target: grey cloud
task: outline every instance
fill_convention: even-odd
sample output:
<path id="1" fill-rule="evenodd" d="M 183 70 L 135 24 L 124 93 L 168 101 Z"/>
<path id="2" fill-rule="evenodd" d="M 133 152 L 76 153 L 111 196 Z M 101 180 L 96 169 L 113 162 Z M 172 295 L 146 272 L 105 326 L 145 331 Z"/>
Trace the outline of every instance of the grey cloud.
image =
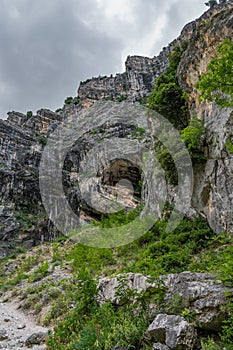
<path id="1" fill-rule="evenodd" d="M 97 0 L 54 0 L 46 1 L 14 0 L 8 1 L 2 0 L 0 16 L 0 117 L 5 117 L 8 110 L 18 110 L 24 112 L 28 110 L 35 110 L 42 107 L 55 108 L 61 106 L 66 96 L 75 95 L 79 81 L 94 76 L 115 73 L 121 70 L 122 64 L 121 60 L 122 52 L 132 45 L 133 41 L 142 40 L 146 36 L 159 16 L 166 12 L 168 17 L 168 25 L 160 41 L 155 44 L 154 51 L 156 55 L 159 48 L 167 44 L 174 33 L 175 28 L 182 27 L 188 14 L 194 13 L 194 17 L 201 13 L 202 0 L 195 0 L 193 5 L 186 5 L 184 0 L 174 6 L 174 0 L 163 2 L 155 0 L 132 0 L 132 14 L 134 19 L 133 24 L 118 18 L 108 19 L 97 5 Z M 115 31 L 108 31 L 110 24 Z M 185 7 L 185 13 L 181 13 Z M 200 8 L 197 9 L 197 2 Z"/>
<path id="2" fill-rule="evenodd" d="M 69 1 L 52 1 L 55 6 L 43 14 L 32 6 L 28 8 L 19 8 L 19 18 L 14 21 L 10 17 L 8 8 L 2 9 L 0 17 L 0 86 L 5 85 L 5 92 L 0 88 L 1 94 L 0 98 L 1 114 L 10 109 L 23 110 L 36 109 L 41 107 L 60 106 L 66 95 L 75 94 L 79 80 L 101 73 L 110 73 L 114 67 L 120 69 L 121 59 L 118 54 L 121 49 L 121 43 L 115 39 L 109 38 L 107 34 L 99 33 L 97 27 L 95 31 L 89 29 L 82 20 L 83 3 L 78 12 L 77 2 L 72 2 L 68 5 Z M 89 6 L 93 8 L 93 1 L 89 1 Z M 41 7 L 44 1 L 40 1 Z"/>

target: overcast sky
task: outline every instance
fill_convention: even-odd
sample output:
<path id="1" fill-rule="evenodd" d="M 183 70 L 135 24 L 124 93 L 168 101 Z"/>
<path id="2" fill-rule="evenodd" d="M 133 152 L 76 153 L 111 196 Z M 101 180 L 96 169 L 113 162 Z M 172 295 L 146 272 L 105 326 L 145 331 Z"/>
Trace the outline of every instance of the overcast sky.
<path id="1" fill-rule="evenodd" d="M 79 82 L 93 76 L 113 74 L 124 71 L 124 63 L 127 55 L 142 55 L 152 57 L 159 53 L 161 49 L 178 36 L 181 30 L 186 23 L 198 17 L 207 9 L 203 0 L 165 0 L 66 0 L 0 0 L 0 118 L 6 118 L 7 111 L 14 110 L 24 113 L 29 110 L 35 111 L 43 107 L 54 110 L 62 106 L 66 96 L 76 96 Z"/>

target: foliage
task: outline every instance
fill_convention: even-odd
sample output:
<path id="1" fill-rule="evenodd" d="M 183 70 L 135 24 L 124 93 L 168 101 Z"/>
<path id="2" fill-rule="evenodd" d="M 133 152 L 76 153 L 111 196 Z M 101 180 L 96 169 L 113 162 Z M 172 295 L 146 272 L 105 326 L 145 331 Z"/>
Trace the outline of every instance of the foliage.
<path id="1" fill-rule="evenodd" d="M 46 145 L 47 143 L 47 138 L 45 136 L 41 136 L 38 138 L 38 142 L 43 145 Z"/>
<path id="2" fill-rule="evenodd" d="M 14 213 L 14 215 L 19 223 L 20 223 L 20 226 L 21 230 L 26 230 L 31 228 L 38 224 L 39 219 L 40 220 L 43 220 L 45 217 L 45 213 L 42 212 L 37 214 L 32 213 L 27 210 L 22 210 L 22 209 L 20 210 L 16 210 Z"/>
<path id="3" fill-rule="evenodd" d="M 201 346 L 203 350 L 222 350 L 222 346 L 218 345 L 212 338 L 209 338 L 206 340 L 203 339 L 201 342 Z"/>
<path id="4" fill-rule="evenodd" d="M 31 308 L 37 313 L 49 303 L 50 309 L 43 321 L 47 326 L 55 324 L 54 333 L 51 333 L 48 342 L 48 349 L 85 349 L 110 349 L 117 345 L 124 346 L 134 349 L 146 349 L 143 339 L 143 335 L 151 321 L 145 313 L 149 304 L 153 303 L 163 312 L 180 314 L 188 320 L 192 322 L 195 316 L 183 301 L 182 297 L 173 298 L 169 306 L 163 303 L 165 291 L 164 286 L 154 283 L 154 287 L 141 295 L 130 289 L 123 278 L 118 278 L 118 288 L 116 292 L 120 304 L 106 303 L 99 305 L 97 301 L 96 276 L 109 276 L 121 273 L 134 272 L 152 276 L 157 283 L 157 277 L 169 273 L 175 273 L 183 271 L 200 272 L 213 272 L 218 273 L 224 283 L 231 286 L 233 282 L 233 237 L 229 234 L 215 236 L 206 222 L 200 219 L 190 220 L 184 219 L 173 233 L 166 234 L 167 219 L 158 221 L 151 230 L 137 240 L 128 245 L 111 249 L 97 249 L 73 244 L 67 240 L 61 239 L 51 245 L 43 245 L 37 249 L 36 255 L 28 257 L 24 254 L 18 257 L 16 262 L 12 257 L 5 261 L 8 267 L 13 261 L 19 267 L 6 276 L 3 269 L 4 263 L 0 264 L 0 284 L 3 291 L 18 286 L 18 296 L 22 298 L 24 307 Z M 98 226 L 107 227 L 123 227 L 130 219 L 139 214 L 139 208 L 135 211 L 126 213 L 122 212 L 103 217 Z M 232 337 L 232 303 L 230 299 L 227 308 L 229 319 L 225 322 L 222 333 L 222 342 L 227 349 L 231 349 Z M 62 271 L 70 270 L 70 276 L 56 282 L 49 278 L 49 273 L 57 264 Z M 218 344 L 211 340 L 203 341 L 203 348 L 208 350 L 217 349 Z M 41 280 L 40 283 L 30 285 L 23 294 L 22 289 L 28 283 Z M 173 208 L 166 205 L 166 217 Z M 48 253 L 52 253 L 52 257 L 48 258 Z"/>
<path id="5" fill-rule="evenodd" d="M 143 335 L 150 322 L 145 316 L 145 312 L 143 308 L 138 309 L 141 304 L 139 297 L 137 304 L 128 303 L 123 306 L 115 306 L 109 303 L 99 305 L 96 300 L 97 294 L 97 286 L 96 281 L 92 279 L 87 270 L 84 270 L 78 277 L 78 285 L 74 295 L 75 303 L 75 307 L 66 317 L 63 321 L 58 324 L 54 333 L 50 335 L 47 346 L 49 350 L 70 349 L 99 349 L 106 350 L 111 348 L 116 345 L 121 346 L 127 346 L 133 349 L 140 343 Z M 136 306 L 138 307 L 137 318 L 133 312 Z"/>
<path id="6" fill-rule="evenodd" d="M 165 175 L 167 182 L 174 186 L 178 185 L 178 174 L 174 160 L 167 148 L 163 146 L 161 149 L 156 152 L 156 156 L 158 160 L 165 172 Z"/>
<path id="7" fill-rule="evenodd" d="M 198 117 L 193 117 L 190 121 L 187 127 L 180 131 L 181 139 L 185 144 L 188 150 L 193 163 L 194 164 L 205 161 L 206 159 L 203 150 L 203 146 L 204 136 L 205 132 L 204 121 L 197 118 Z M 178 183 L 178 175 L 175 163 L 173 158 L 167 148 L 157 143 L 157 147 L 156 156 L 162 167 L 165 171 L 166 180 L 175 187 Z M 181 160 L 182 158 L 181 153 L 179 156 Z"/>
<path id="8" fill-rule="evenodd" d="M 119 102 L 123 102 L 121 101 L 127 100 L 128 96 L 126 95 L 120 95 L 120 97 L 116 100 Z"/>
<path id="9" fill-rule="evenodd" d="M 73 99 L 73 97 L 69 96 L 71 97 L 67 97 L 64 102 L 66 105 L 72 104 L 71 103 Z"/>
<path id="10" fill-rule="evenodd" d="M 115 213 L 111 213 L 107 216 L 102 215 L 101 220 L 99 224 L 101 228 L 112 228 L 121 226 L 126 225 L 131 222 L 136 218 L 138 217 L 142 208 L 141 206 L 137 206 L 135 209 L 127 211 L 123 210 L 121 210 Z"/>
<path id="11" fill-rule="evenodd" d="M 144 136 L 142 135 L 144 135 L 146 131 L 145 128 L 141 127 L 136 127 L 138 128 L 134 131 L 136 132 L 133 132 L 132 137 L 140 138 Z"/>
<path id="12" fill-rule="evenodd" d="M 68 261 L 72 261 L 71 265 L 74 271 L 78 273 L 82 269 L 88 268 L 92 276 L 94 276 L 98 274 L 102 271 L 104 267 L 109 267 L 115 263 L 112 250 L 108 249 L 97 249 L 78 244 L 72 249 L 72 251 L 67 254 L 66 258 Z"/>
<path id="13" fill-rule="evenodd" d="M 197 118 L 198 117 L 193 117 L 190 122 L 188 126 L 181 131 L 181 137 L 186 146 L 187 147 L 191 157 L 194 162 L 197 162 L 205 160 L 205 157 L 203 153 L 203 137 L 205 132 L 204 121 Z"/>
<path id="14" fill-rule="evenodd" d="M 223 324 L 221 338 L 224 343 L 227 344 L 227 349 L 233 349 L 233 300 L 232 297 L 227 305 L 228 319 L 224 321 L 224 326 Z"/>
<path id="15" fill-rule="evenodd" d="M 157 221 L 153 228 L 135 242 L 130 245 L 124 247 L 118 248 L 118 256 L 119 256 L 125 259 L 125 265 L 122 269 L 123 272 L 138 272 L 156 277 L 162 274 L 180 272 L 189 268 L 193 255 L 208 245 L 208 240 L 212 237 L 213 233 L 212 231 L 205 222 L 199 219 L 195 219 L 194 221 L 187 220 L 183 220 L 177 228 L 172 233 L 166 234 L 166 221 Z"/>
<path id="16" fill-rule="evenodd" d="M 33 112 L 31 111 L 27 111 L 26 116 L 29 118 L 33 116 Z"/>
<path id="17" fill-rule="evenodd" d="M 169 57 L 170 63 L 168 67 L 163 74 L 161 74 L 159 78 L 156 79 L 154 87 L 148 99 L 148 107 L 155 110 L 160 113 L 173 124 L 177 128 L 181 129 L 187 126 L 188 120 L 188 116 L 187 97 L 185 92 L 179 86 L 176 74 L 177 74 L 177 70 L 181 57 L 187 46 L 187 43 L 185 43 L 181 46 L 176 46 L 172 53 Z"/>
<path id="18" fill-rule="evenodd" d="M 211 60 L 207 68 L 208 68 L 207 72 L 201 76 L 199 81 L 196 86 L 201 92 L 201 100 L 206 100 L 214 102 L 221 107 L 233 107 L 233 48 L 233 43 L 230 39 L 226 39 L 218 46 L 217 51 L 218 57 Z"/>
<path id="19" fill-rule="evenodd" d="M 212 7 L 217 4 L 217 1 L 215 0 L 210 0 L 206 3 L 204 4 L 207 6 Z"/>
<path id="20" fill-rule="evenodd" d="M 72 96 L 68 97 L 67 97 L 64 102 L 65 105 L 70 105 L 71 103 L 75 105 L 78 105 L 80 101 L 80 98 L 78 96 L 74 97 L 70 97 Z M 62 109 L 58 109 L 57 111 L 62 111 Z"/>
<path id="21" fill-rule="evenodd" d="M 209 1 L 205 3 L 205 5 L 210 7 L 210 8 L 218 4 L 218 1 L 216 0 L 209 0 Z M 231 0 L 219 0 L 219 4 L 222 4 L 233 1 Z"/>
<path id="22" fill-rule="evenodd" d="M 233 144 L 231 140 L 232 138 L 232 134 L 227 140 L 225 145 L 230 153 L 233 153 Z"/>

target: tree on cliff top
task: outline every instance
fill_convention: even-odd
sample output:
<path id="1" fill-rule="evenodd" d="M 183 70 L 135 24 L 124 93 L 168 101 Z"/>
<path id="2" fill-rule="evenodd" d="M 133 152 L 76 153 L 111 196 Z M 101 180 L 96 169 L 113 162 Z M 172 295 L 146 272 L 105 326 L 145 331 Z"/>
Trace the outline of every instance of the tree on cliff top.
<path id="1" fill-rule="evenodd" d="M 201 100 L 205 100 L 212 101 L 221 107 L 233 107 L 233 42 L 229 39 L 225 39 L 217 48 L 218 57 L 211 60 L 207 68 L 207 72 L 201 76 L 199 81 L 196 86 L 201 92 Z"/>

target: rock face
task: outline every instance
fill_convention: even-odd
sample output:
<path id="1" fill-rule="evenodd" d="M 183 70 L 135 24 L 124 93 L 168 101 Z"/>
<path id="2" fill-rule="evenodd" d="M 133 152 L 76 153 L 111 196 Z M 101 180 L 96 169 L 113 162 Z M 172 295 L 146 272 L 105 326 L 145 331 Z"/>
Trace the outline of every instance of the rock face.
<path id="1" fill-rule="evenodd" d="M 152 323 L 147 330 L 147 334 L 151 339 L 156 341 L 153 347 L 155 349 L 161 349 L 165 348 L 170 349 L 190 350 L 194 348 L 197 336 L 197 334 L 194 328 L 187 323 L 183 317 L 174 315 L 159 314 Z"/>
<path id="2" fill-rule="evenodd" d="M 203 330 L 210 331 L 217 331 L 221 328 L 222 322 L 226 318 L 226 314 L 222 306 L 226 303 L 226 292 L 229 292 L 229 295 L 233 293 L 233 289 L 228 289 L 219 281 L 217 281 L 215 275 L 211 274 L 183 272 L 179 274 L 172 274 L 160 277 L 160 282 L 156 281 L 153 281 L 151 277 L 132 273 L 125 275 L 125 279 L 127 282 L 126 286 L 138 292 L 147 291 L 156 286 L 161 286 L 165 287 L 165 304 L 164 309 L 172 313 L 175 309 L 179 308 L 179 312 L 186 310 L 187 314 L 192 315 L 192 321 Z M 117 292 L 121 285 L 120 282 L 123 276 L 119 276 L 113 279 L 105 278 L 100 280 L 98 285 L 99 293 L 99 301 L 102 302 L 110 301 L 117 304 L 121 302 Z"/>
<path id="3" fill-rule="evenodd" d="M 47 110 L 39 110 L 36 116 L 27 116 L 20 113 L 10 112 L 7 121 L 0 120 L 0 185 L 0 223 L 0 239 L 1 243 L 0 248 L 0 256 L 5 257 L 3 256 L 11 251 L 9 241 L 15 244 L 24 242 L 25 247 L 29 247 L 36 241 L 40 241 L 43 236 L 47 240 L 52 233 L 53 229 L 46 219 L 44 214 L 44 210 L 41 204 L 38 177 L 38 169 L 41 155 L 49 133 L 61 122 L 63 118 L 57 114 Z"/>
<path id="4" fill-rule="evenodd" d="M 231 109 L 220 109 L 212 104 L 200 104 L 195 85 L 201 73 L 205 71 L 208 63 L 215 54 L 216 47 L 226 37 L 232 37 L 232 3 L 228 2 L 213 7 L 198 19 L 185 26 L 179 37 L 170 44 L 157 56 L 153 58 L 129 56 L 126 62 L 126 71 L 115 76 L 94 78 L 80 84 L 78 96 L 68 103 L 57 113 L 42 109 L 34 116 L 13 112 L 9 113 L 7 121 L 0 121 L 0 257 L 13 252 L 14 248 L 23 244 L 27 248 L 36 243 L 46 240 L 53 240 L 58 234 L 53 224 L 49 219 L 42 204 L 39 182 L 39 165 L 47 141 L 61 125 L 75 124 L 77 136 L 66 155 L 62 172 L 62 184 L 66 197 L 80 224 L 85 224 L 99 216 L 109 208 L 117 209 L 109 203 L 116 201 L 116 196 L 128 190 L 127 198 L 121 195 L 120 202 L 126 209 L 135 207 L 141 197 L 146 205 L 157 218 L 161 215 L 160 202 L 164 200 L 163 185 L 162 181 L 154 181 L 154 173 L 140 165 L 143 151 L 153 149 L 153 127 L 143 113 L 139 112 L 129 115 L 128 110 L 151 91 L 155 78 L 161 75 L 169 64 L 169 55 L 175 46 L 188 41 L 188 46 L 181 59 L 177 74 L 180 86 L 188 92 L 190 97 L 190 113 L 204 119 L 206 128 L 206 147 L 207 163 L 194 167 L 194 191 L 192 199 L 192 211 L 206 218 L 214 231 L 218 233 L 225 231 L 233 232 L 233 194 L 233 157 L 226 145 L 227 140 L 232 137 L 233 114 Z M 51 203 L 55 215 L 60 204 L 61 196 L 47 198 Z M 127 150 L 130 159 L 121 157 L 122 150 Z M 98 112 L 92 115 L 92 103 Z M 110 151 L 103 152 L 104 148 L 115 152 L 115 159 Z M 113 157 L 107 160 L 104 156 L 106 152 Z M 69 216 L 65 215 L 64 220 L 71 221 Z M 95 197 L 90 197 L 90 191 L 95 193 Z M 58 175 L 54 172 L 54 183 Z M 131 187 L 127 187 L 127 181 L 131 183 Z M 80 175 L 89 174 L 84 178 Z M 121 191 L 117 187 L 120 183 Z"/>
<path id="5" fill-rule="evenodd" d="M 124 290 L 132 289 L 138 293 L 151 291 L 153 296 L 153 287 L 156 287 L 156 293 L 158 293 L 158 288 L 163 288 L 165 291 L 162 305 L 151 305 L 148 311 L 150 316 L 157 315 L 149 327 L 145 335 L 148 342 L 154 341 L 153 349 L 160 350 L 174 349 L 179 350 L 194 349 L 198 349 L 198 332 L 218 332 L 221 328 L 223 320 L 227 318 L 224 309 L 226 302 L 226 293 L 233 296 L 233 289 L 228 289 L 212 274 L 183 272 L 179 274 L 172 274 L 165 276 L 161 276 L 158 280 L 154 280 L 149 276 L 131 273 L 124 275 L 120 275 L 113 279 L 107 278 L 101 279 L 98 285 L 99 295 L 98 299 L 100 303 L 108 301 L 114 304 L 118 305 L 125 302 L 118 295 L 124 295 Z M 122 283 L 123 278 L 126 283 Z M 179 314 L 184 316 L 183 318 Z"/>
<path id="6" fill-rule="evenodd" d="M 205 16 L 195 30 L 188 47 L 181 59 L 177 74 L 179 80 L 180 86 L 188 92 L 190 97 L 190 110 L 192 114 L 204 119 L 207 130 L 206 146 L 207 162 L 205 166 L 194 169 L 196 178 L 193 199 L 193 205 L 198 212 L 206 216 L 210 225 L 216 233 L 220 233 L 224 231 L 228 231 L 232 232 L 233 228 L 232 216 L 233 210 L 232 192 L 233 188 L 233 156 L 226 146 L 226 142 L 232 136 L 233 116 L 232 109 L 220 109 L 213 104 L 200 103 L 199 99 L 199 95 L 195 87 L 201 74 L 206 71 L 210 59 L 216 56 L 216 47 L 226 38 L 232 38 L 233 28 L 233 22 L 232 3 L 228 3 L 221 7 L 214 7 Z"/>

